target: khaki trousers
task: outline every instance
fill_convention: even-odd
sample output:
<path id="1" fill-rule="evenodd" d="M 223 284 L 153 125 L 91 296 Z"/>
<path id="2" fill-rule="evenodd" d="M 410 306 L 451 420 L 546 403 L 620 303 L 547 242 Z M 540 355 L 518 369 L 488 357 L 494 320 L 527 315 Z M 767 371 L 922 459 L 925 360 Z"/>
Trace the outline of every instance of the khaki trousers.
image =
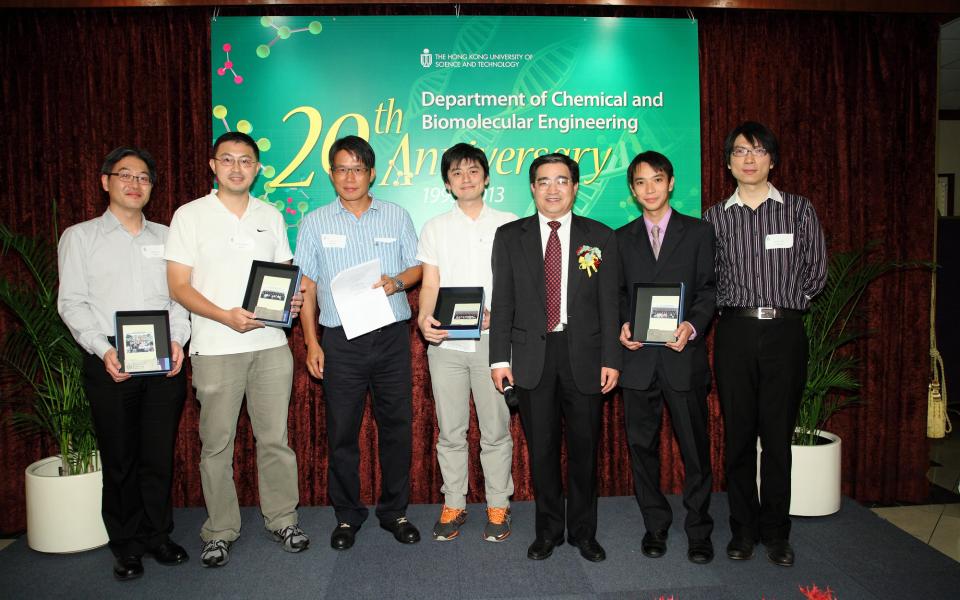
<path id="1" fill-rule="evenodd" d="M 490 377 L 489 356 L 489 335 L 482 335 L 475 352 L 464 352 L 432 346 L 428 347 L 428 359 L 439 430 L 437 453 L 443 481 L 442 492 L 447 506 L 454 508 L 465 508 L 468 488 L 469 458 L 467 439 L 470 415 L 470 395 L 472 391 L 480 432 L 480 459 L 484 477 L 486 503 L 492 507 L 509 508 L 509 499 L 514 490 L 512 475 L 513 443 L 510 431 L 510 413 L 502 395 L 497 392 Z"/>
<path id="2" fill-rule="evenodd" d="M 273 531 L 298 522 L 296 507 L 299 501 L 296 455 L 288 444 L 287 430 L 288 410 L 292 383 L 293 361 L 289 347 L 285 345 L 274 348 L 235 354 L 213 356 L 191 355 L 194 385 L 201 406 L 199 428 L 201 442 L 200 475 L 208 516 L 200 531 L 203 541 L 218 539 L 233 541 L 240 536 L 241 521 L 233 470 L 235 438 L 239 414 L 244 395 L 247 399 L 247 408 L 256 442 L 258 488 L 261 509 L 266 529 Z"/>

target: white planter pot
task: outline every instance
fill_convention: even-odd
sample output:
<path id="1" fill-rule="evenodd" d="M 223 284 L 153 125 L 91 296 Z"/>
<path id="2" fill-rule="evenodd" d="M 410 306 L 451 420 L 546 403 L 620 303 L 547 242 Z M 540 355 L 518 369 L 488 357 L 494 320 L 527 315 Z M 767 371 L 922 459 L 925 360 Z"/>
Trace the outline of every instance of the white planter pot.
<path id="1" fill-rule="evenodd" d="M 821 431 L 819 436 L 829 439 L 832 443 L 815 446 L 804 446 L 792 445 L 791 500 L 789 514 L 795 516 L 824 516 L 838 512 L 841 505 L 841 439 L 831 432 Z M 762 447 L 758 438 L 757 445 L 757 480 L 758 492 L 761 486 L 760 467 Z"/>
<path id="2" fill-rule="evenodd" d="M 790 514 L 796 516 L 823 516 L 838 512 L 841 505 L 841 439 L 836 435 L 822 430 L 819 436 L 831 440 L 829 444 L 813 446 L 792 446 L 792 479 Z"/>
<path id="3" fill-rule="evenodd" d="M 27 516 L 27 535 L 29 547 L 35 551 L 54 553 L 67 553 L 83 551 L 103 546 L 108 542 L 108 537 L 101 515 L 102 487 L 102 471 L 64 477 L 59 475 L 61 460 L 59 456 L 44 458 L 28 466 L 25 473 Z"/>

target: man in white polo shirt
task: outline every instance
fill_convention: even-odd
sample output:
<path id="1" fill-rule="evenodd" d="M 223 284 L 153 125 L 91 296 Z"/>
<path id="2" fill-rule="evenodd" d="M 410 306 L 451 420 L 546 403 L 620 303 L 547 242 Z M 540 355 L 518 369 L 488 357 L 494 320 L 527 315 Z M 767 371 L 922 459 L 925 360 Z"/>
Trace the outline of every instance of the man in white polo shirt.
<path id="1" fill-rule="evenodd" d="M 165 252 L 171 296 L 192 312 L 193 335 L 190 352 L 194 385 L 201 406 L 199 432 L 202 443 L 200 473 L 208 517 L 201 529 L 201 564 L 206 567 L 217 567 L 228 563 L 230 544 L 240 536 L 241 519 L 233 475 L 234 441 L 238 417 L 244 394 L 256 442 L 259 494 L 265 526 L 288 553 L 306 550 L 309 541 L 298 525 L 297 505 L 299 501 L 296 457 L 287 440 L 287 421 L 293 369 L 292 356 L 283 330 L 265 326 L 239 305 L 244 295 L 252 261 L 288 262 L 293 258 L 282 216 L 275 208 L 248 193 L 259 169 L 259 151 L 253 139 L 240 132 L 227 132 L 215 141 L 210 166 L 218 181 L 218 189 L 179 208 L 174 215 Z"/>
<path id="2" fill-rule="evenodd" d="M 469 478 L 467 433 L 470 419 L 470 396 L 472 391 L 480 432 L 480 457 L 484 478 L 487 520 L 483 536 L 488 542 L 504 541 L 510 534 L 509 498 L 514 490 L 512 475 L 513 442 L 509 427 L 510 414 L 503 397 L 497 391 L 489 375 L 489 308 L 492 292 L 491 254 L 494 235 L 499 226 L 515 220 L 514 214 L 494 209 L 484 203 L 484 194 L 489 181 L 488 161 L 482 149 L 460 142 L 443 153 L 441 168 L 444 185 L 457 202 L 452 209 L 428 221 L 421 230 L 417 258 L 424 264 L 418 324 L 426 340 L 431 343 L 427 352 L 439 431 L 437 454 L 443 480 L 444 506 L 432 533 L 435 540 L 446 541 L 456 538 L 467 516 L 466 499 Z M 447 340 L 448 331 L 436 328 L 440 323 L 432 317 L 441 287 L 482 286 L 485 293 L 483 330 L 479 340 Z"/>

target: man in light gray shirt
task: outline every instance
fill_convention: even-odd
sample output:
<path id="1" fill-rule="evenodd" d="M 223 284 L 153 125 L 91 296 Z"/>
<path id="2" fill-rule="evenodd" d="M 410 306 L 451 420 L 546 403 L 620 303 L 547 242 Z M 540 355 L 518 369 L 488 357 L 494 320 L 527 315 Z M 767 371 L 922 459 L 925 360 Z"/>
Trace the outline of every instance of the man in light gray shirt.
<path id="1" fill-rule="evenodd" d="M 86 353 L 83 360 L 84 389 L 90 404 L 103 467 L 102 515 L 109 537 L 109 546 L 116 558 L 112 572 L 118 580 L 129 580 L 143 575 L 142 554 L 151 554 L 160 564 L 175 565 L 189 560 L 186 551 L 168 537 L 172 530 L 171 489 L 174 444 L 186 391 L 182 367 L 183 347 L 191 335 L 187 311 L 169 298 L 163 254 L 169 228 L 146 220 L 142 212 L 150 197 L 156 178 L 154 159 L 143 149 L 118 147 L 105 158 L 100 177 L 102 188 L 109 194 L 109 206 L 102 216 L 67 228 L 58 248 L 60 284 L 57 308 L 63 320 Z M 121 368 L 115 338 L 115 313 L 130 310 L 165 310 L 169 312 L 171 343 L 171 369 L 167 374 L 132 377 Z"/>

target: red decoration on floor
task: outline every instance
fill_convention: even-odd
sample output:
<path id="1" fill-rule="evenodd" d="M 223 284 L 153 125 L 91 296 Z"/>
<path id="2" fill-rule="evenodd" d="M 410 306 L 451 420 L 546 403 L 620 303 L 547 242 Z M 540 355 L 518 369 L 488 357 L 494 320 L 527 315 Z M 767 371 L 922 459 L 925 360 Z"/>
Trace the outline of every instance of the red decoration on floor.
<path id="1" fill-rule="evenodd" d="M 828 587 L 824 590 L 821 590 L 814 584 L 806 588 L 802 586 L 797 587 L 807 600 L 838 600 L 838 598 L 834 592 Z"/>

